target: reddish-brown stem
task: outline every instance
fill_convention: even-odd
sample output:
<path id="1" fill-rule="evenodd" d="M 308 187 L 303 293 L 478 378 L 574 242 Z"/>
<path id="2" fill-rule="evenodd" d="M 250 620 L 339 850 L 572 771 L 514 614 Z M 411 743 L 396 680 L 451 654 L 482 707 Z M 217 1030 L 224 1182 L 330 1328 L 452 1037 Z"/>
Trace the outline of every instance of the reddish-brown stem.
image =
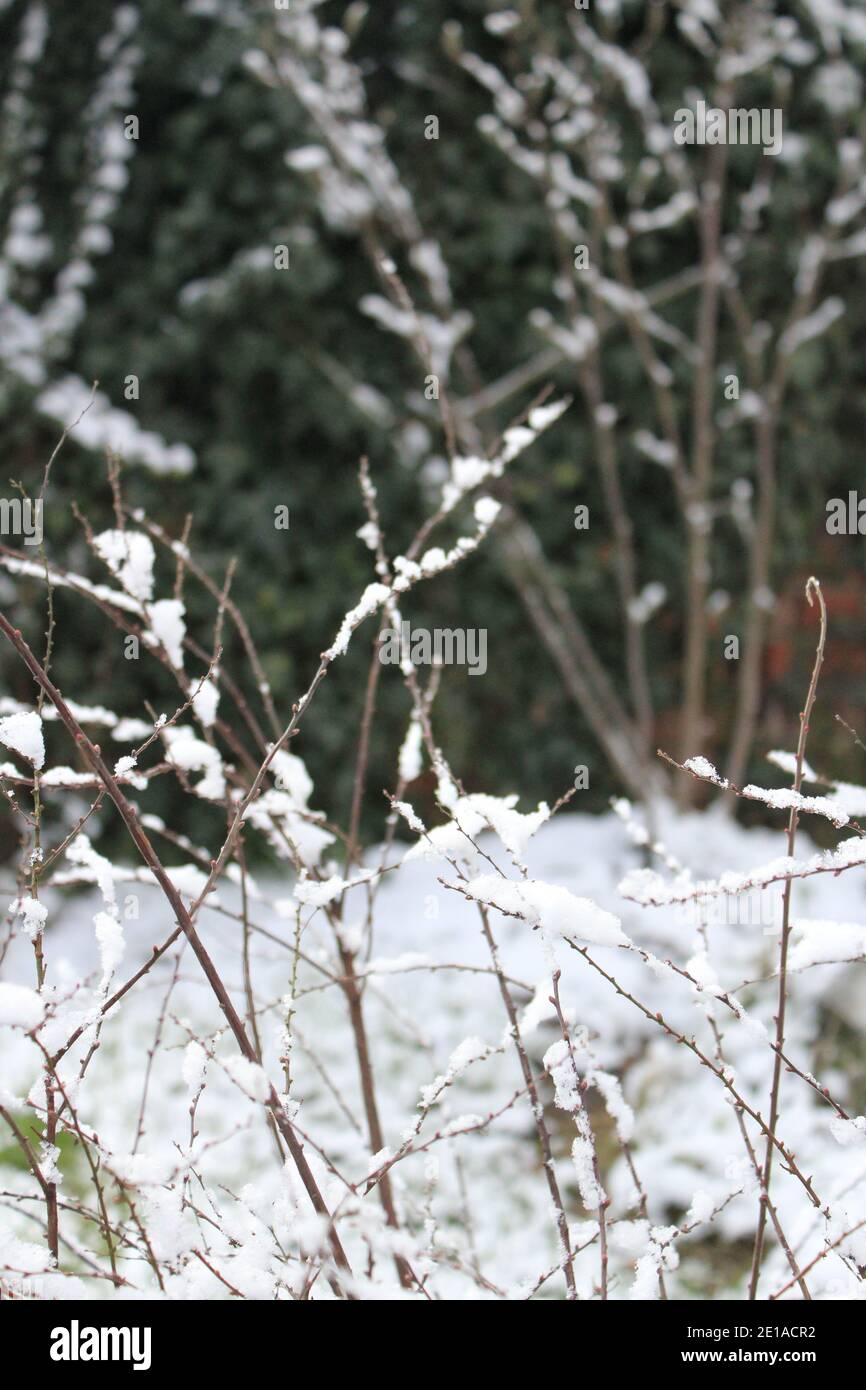
<path id="1" fill-rule="evenodd" d="M 754 1248 L 748 1298 L 755 1300 L 761 1268 L 774 1149 L 774 1141 L 779 1112 L 779 1102 L 784 1048 L 787 993 L 787 970 L 790 929 L 790 912 L 792 881 L 788 879 L 784 887 L 779 967 L 778 1002 L 776 1018 L 775 1055 L 771 1088 L 767 1142 L 761 1181 L 761 1199 Z M 810 719 L 823 660 L 827 626 L 826 607 L 818 580 L 809 578 L 805 592 L 811 606 L 815 595 L 819 603 L 820 630 L 812 674 L 804 708 L 801 714 L 793 788 L 796 793 L 800 792 Z M 793 858 L 798 822 L 798 811 L 795 805 L 790 812 L 787 834 L 786 855 Z"/>
<path id="2" fill-rule="evenodd" d="M 248 1061 L 257 1064 L 256 1053 L 224 984 L 196 929 L 192 918 L 179 892 L 166 873 L 135 811 L 102 758 L 98 748 L 91 742 L 18 630 L 0 612 L 0 630 L 21 657 L 34 679 L 56 708 L 60 719 L 76 743 L 82 755 L 103 783 L 117 809 L 136 848 L 158 882 L 208 981 L 241 1052 Z M 315 1210 L 328 1222 L 330 1244 L 335 1263 L 341 1269 L 350 1273 L 348 1261 L 324 1200 L 305 1156 L 301 1145 L 273 1087 L 269 1084 L 268 1098 L 265 1103 L 284 1139 Z M 335 1279 L 335 1291 L 346 1297 L 346 1292 Z"/>

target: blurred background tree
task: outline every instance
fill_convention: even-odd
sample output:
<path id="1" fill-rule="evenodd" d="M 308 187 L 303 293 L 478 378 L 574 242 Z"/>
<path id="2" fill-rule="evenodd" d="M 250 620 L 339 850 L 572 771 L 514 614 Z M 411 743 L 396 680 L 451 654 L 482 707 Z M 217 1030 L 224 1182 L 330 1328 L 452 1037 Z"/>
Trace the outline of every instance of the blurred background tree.
<path id="1" fill-rule="evenodd" d="M 364 520 L 356 482 L 359 457 L 369 455 L 387 534 L 399 549 L 447 472 L 442 428 L 423 398 L 424 374 L 410 346 L 359 306 L 379 290 L 369 239 L 377 237 L 426 313 L 429 287 L 376 211 L 353 218 L 316 170 L 317 126 L 295 83 L 260 80 L 285 45 L 302 72 L 322 54 L 351 62 L 363 78 L 369 122 L 380 129 L 420 222 L 442 247 L 455 304 L 472 322 L 454 357 L 451 391 L 465 399 L 540 355 L 539 313 L 562 313 L 561 270 L 539 181 L 507 159 L 483 124 L 494 102 L 459 56 L 476 53 L 541 109 L 526 74 L 542 50 L 572 61 L 569 5 L 522 3 L 510 11 L 485 0 L 293 6 L 291 19 L 269 3 L 155 0 L 128 7 L 95 0 L 77 11 L 54 0 L 0 0 L 0 433 L 7 475 L 36 491 L 49 452 L 97 380 L 101 397 L 59 457 L 45 515 L 51 558 L 92 574 L 72 498 L 98 528 L 112 523 L 102 446 L 110 442 L 125 457 L 125 494 L 180 537 L 191 514 L 190 546 L 217 584 L 236 555 L 233 596 L 250 621 L 281 715 L 306 686 L 322 649 L 371 573 L 370 554 L 354 534 Z M 827 537 L 825 502 L 858 486 L 866 415 L 861 343 L 866 309 L 865 261 L 854 254 L 827 266 L 822 294 L 843 297 L 847 312 L 793 358 L 780 436 L 771 611 L 756 749 L 792 742 L 812 634 L 800 637 L 804 575 L 822 575 L 834 630 L 823 704 L 858 726 L 865 695 L 863 539 Z M 581 808 L 599 808 L 623 787 L 526 616 L 497 550 L 489 548 L 455 574 L 441 576 L 410 612 L 414 624 L 488 628 L 488 678 L 449 668 L 439 705 L 443 742 L 469 788 L 552 798 L 570 784 L 576 763 L 592 770 Z M 782 30 L 771 76 L 757 64 L 747 95 L 760 105 L 784 99 L 787 143 L 749 255 L 750 290 L 759 322 L 784 323 L 803 238 L 835 188 L 843 142 L 856 163 L 866 36 L 853 20 L 834 47 L 808 5 L 723 7 L 719 30 L 749 14 Z M 548 382 L 576 397 L 563 419 L 520 460 L 501 493 L 534 525 L 555 576 L 620 690 L 625 685 L 615 549 L 598 471 L 592 416 L 576 387 L 574 364 L 561 360 L 486 411 L 485 439 L 494 439 Z M 604 375 L 615 385 L 623 487 L 634 524 L 640 584 L 663 585 L 666 597 L 645 627 L 656 719 L 653 740 L 672 748 L 681 711 L 685 540 L 668 479 L 631 441 L 653 416 L 651 391 L 625 327 L 615 325 L 604 343 Z M 748 416 L 720 429 L 713 482 L 714 536 L 705 753 L 724 748 L 730 731 L 735 665 L 722 659 L 723 636 L 742 630 L 745 562 L 735 499 L 747 510 L 757 467 Z M 707 77 L 696 6 L 608 0 L 580 18 L 646 67 L 656 101 L 668 117 Z M 58 684 L 125 713 L 175 706 L 167 678 L 155 664 L 123 662 L 120 634 L 58 591 Z M 357 722 L 374 633 L 364 629 L 318 698 L 317 716 L 299 746 L 317 784 L 317 805 L 344 812 L 352 794 L 345 730 Z M 687 220 L 635 241 L 634 266 L 642 286 L 675 276 L 697 261 L 696 226 Z M 409 707 L 400 682 L 386 682 L 369 786 L 388 787 Z M 622 160 L 640 169 L 624 94 L 600 66 L 594 91 L 622 136 Z M 733 228 L 762 155 L 737 150 L 730 158 L 728 200 Z M 721 314 L 718 369 L 745 375 L 744 346 L 735 318 Z M 847 759 L 851 739 L 828 719 L 811 741 L 812 761 Z M 35 634 L 43 598 L 35 577 L 15 599 L 15 620 Z M 191 625 L 209 623 L 213 602 L 193 584 L 186 595 Z M 27 701 L 30 684 L 4 652 L 4 693 Z M 693 333 L 694 303 L 683 299 L 664 309 L 674 327 Z M 678 395 L 691 392 L 688 363 L 675 366 Z M 590 530 L 574 531 L 575 504 L 589 506 Z M 274 250 L 289 248 L 289 273 L 274 271 Z M 160 782 L 152 806 L 164 814 L 171 787 Z M 274 507 L 290 508 L 290 529 L 274 528 Z M 429 115 L 439 119 L 439 139 L 424 139 Z M 225 667 L 239 654 L 227 630 Z"/>

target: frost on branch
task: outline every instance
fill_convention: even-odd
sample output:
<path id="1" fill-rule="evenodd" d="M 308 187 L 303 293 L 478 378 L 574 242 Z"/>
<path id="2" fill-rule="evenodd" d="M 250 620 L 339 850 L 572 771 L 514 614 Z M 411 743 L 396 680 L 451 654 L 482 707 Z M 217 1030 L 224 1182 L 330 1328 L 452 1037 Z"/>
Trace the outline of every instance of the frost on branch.
<path id="1" fill-rule="evenodd" d="M 451 819 L 444 825 L 434 828 L 407 852 L 406 859 L 443 857 L 456 859 L 472 865 L 480 858 L 474 840 L 485 831 L 493 830 L 513 859 L 521 859 L 530 840 L 550 817 L 550 808 L 542 802 L 534 813 L 524 814 L 515 810 L 519 796 L 495 797 L 476 793 L 456 798 L 450 807 Z"/>
<path id="2" fill-rule="evenodd" d="M 476 901 L 495 907 L 501 912 L 518 917 L 541 930 L 543 935 L 552 941 L 560 937 L 602 946 L 627 946 L 629 942 L 617 917 L 585 898 L 579 898 L 563 887 L 532 880 L 508 880 L 494 874 L 482 874 L 464 884 L 449 882 L 448 887 L 457 889 Z"/>

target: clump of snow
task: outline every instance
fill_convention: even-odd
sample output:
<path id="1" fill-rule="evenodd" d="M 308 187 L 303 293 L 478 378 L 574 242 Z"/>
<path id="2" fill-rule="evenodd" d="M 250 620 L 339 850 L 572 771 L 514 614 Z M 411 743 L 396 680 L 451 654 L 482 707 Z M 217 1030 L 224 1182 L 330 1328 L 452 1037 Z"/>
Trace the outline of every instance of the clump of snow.
<path id="1" fill-rule="evenodd" d="M 335 874 L 320 882 L 313 880 L 301 880 L 295 885 L 294 896 L 297 901 L 306 905 L 324 906 L 339 898 L 349 885 L 347 881 Z"/>
<path id="2" fill-rule="evenodd" d="M 632 437 L 635 447 L 648 458 L 665 468 L 672 468 L 676 461 L 677 455 L 675 447 L 668 442 L 657 438 L 646 430 L 637 430 Z"/>
<path id="3" fill-rule="evenodd" d="M 0 1025 L 19 1027 L 30 1031 L 39 1026 L 44 1017 L 44 1006 L 41 997 L 28 987 L 12 983 L 0 982 Z"/>
<path id="4" fill-rule="evenodd" d="M 388 600 L 391 592 L 388 587 L 380 583 L 371 583 L 364 591 L 358 603 L 346 613 L 333 643 L 324 655 L 330 660 L 345 653 L 352 634 L 357 627 Z"/>
<path id="5" fill-rule="evenodd" d="M 422 769 L 422 741 L 423 733 L 421 724 L 417 717 L 413 715 L 408 727 L 398 758 L 398 768 L 400 780 L 405 784 L 410 783 L 420 776 Z"/>
<path id="6" fill-rule="evenodd" d="M 449 513 L 465 495 L 487 479 L 501 477 L 506 467 L 560 417 L 570 403 L 568 397 L 548 404 L 535 407 L 530 413 L 526 425 L 506 429 L 499 453 L 488 459 L 476 455 L 458 456 L 453 459 L 449 478 L 443 487 L 442 508 Z M 482 498 L 476 503 L 475 518 L 485 530 L 491 525 L 499 510 L 499 504 L 490 498 Z"/>
<path id="7" fill-rule="evenodd" d="M 261 1066 L 240 1055 L 232 1055 L 222 1060 L 222 1066 L 241 1091 L 251 1099 L 263 1103 L 268 1099 L 270 1088 L 266 1073 Z"/>
<path id="8" fill-rule="evenodd" d="M 95 933 L 100 952 L 102 971 L 101 989 L 105 991 L 125 952 L 124 936 L 120 921 L 115 917 L 106 912 L 99 912 L 94 919 Z"/>
<path id="9" fill-rule="evenodd" d="M 846 1119 L 837 1114 L 832 1117 L 830 1123 L 831 1132 L 838 1143 L 843 1147 L 866 1143 L 866 1117 L 858 1116 L 853 1119 Z"/>
<path id="10" fill-rule="evenodd" d="M 485 528 L 489 528 L 495 520 L 501 509 L 501 504 L 488 496 L 484 496 L 476 500 L 473 511 L 474 516 L 479 525 Z"/>
<path id="11" fill-rule="evenodd" d="M 153 726 L 142 720 L 131 718 L 118 720 L 112 732 L 112 737 L 119 742 L 136 742 L 149 737 L 153 730 Z"/>
<path id="12" fill-rule="evenodd" d="M 643 624 L 647 622 L 664 603 L 667 597 L 667 590 L 663 584 L 656 582 L 651 582 L 644 586 L 640 593 L 629 603 L 628 608 L 629 615 L 633 621 Z"/>
<path id="13" fill-rule="evenodd" d="M 183 668 L 183 644 L 186 634 L 186 627 L 184 619 L 185 607 L 181 600 L 165 599 L 154 603 L 148 607 L 149 630 L 144 633 L 144 641 L 149 645 L 158 645 L 162 647 L 174 668 L 179 669 Z"/>
<path id="14" fill-rule="evenodd" d="M 85 786 L 95 786 L 98 780 L 93 773 L 83 772 L 78 772 L 71 768 L 63 766 L 56 766 L 47 770 L 41 779 L 40 785 L 43 789 Z"/>
<path id="15" fill-rule="evenodd" d="M 854 960 L 866 956 L 866 925 L 817 919 L 795 918 L 792 923 L 792 942 L 789 959 L 792 969 L 800 969 L 817 964 Z"/>
<path id="16" fill-rule="evenodd" d="M 768 789 L 749 784 L 742 789 L 743 796 L 749 799 L 759 800 L 775 809 L 788 809 L 795 808 L 799 811 L 821 815 L 830 820 L 838 827 L 842 827 L 849 823 L 849 816 L 829 798 L 817 796 L 806 796 L 791 789 Z"/>
<path id="17" fill-rule="evenodd" d="M 783 856 L 744 872 L 726 871 L 717 879 L 702 880 L 696 883 L 686 874 L 680 875 L 671 883 L 656 872 L 648 869 L 635 869 L 626 874 L 619 887 L 622 896 L 640 904 L 660 906 L 705 899 L 718 895 L 737 895 L 788 879 L 798 879 L 826 873 L 835 873 L 866 863 L 866 837 L 855 836 L 841 842 L 836 849 L 816 853 L 805 859 Z"/>
<path id="18" fill-rule="evenodd" d="M 30 762 L 37 771 L 43 767 L 45 759 L 45 750 L 42 729 L 42 720 L 36 712 L 24 712 L 10 715 L 0 720 L 0 742 Z"/>
<path id="19" fill-rule="evenodd" d="M 481 794 L 472 794 L 456 799 L 451 807 L 452 819 L 444 825 L 433 829 L 425 838 L 407 852 L 406 859 L 444 857 L 474 864 L 479 856 L 473 843 L 483 832 L 491 830 L 498 835 L 508 851 L 516 860 L 521 858 L 529 841 L 550 817 L 550 809 L 546 803 L 540 803 L 535 813 L 523 814 L 514 809 L 518 800 L 518 796 L 496 797 Z"/>
<path id="20" fill-rule="evenodd" d="M 626 946 L 631 944 L 621 928 L 620 919 L 586 898 L 577 897 L 564 887 L 535 880 L 509 880 L 494 874 L 483 874 L 464 884 L 449 883 L 449 887 L 457 888 L 473 899 L 495 907 L 508 914 L 522 918 L 534 927 L 539 927 L 549 938 L 566 937 L 579 941 L 604 946 Z"/>
<path id="21" fill-rule="evenodd" d="M 192 699 L 192 707 L 195 714 L 205 728 L 210 728 L 215 723 L 220 694 L 215 671 L 214 677 L 205 680 L 197 690 Z"/>
<path id="22" fill-rule="evenodd" d="M 33 896 L 27 896 L 20 899 L 13 905 L 13 909 L 22 919 L 24 933 L 32 940 L 36 940 L 43 932 L 47 918 L 47 907 Z"/>
<path id="23" fill-rule="evenodd" d="M 409 803 L 404 801 L 394 801 L 394 809 L 406 822 L 410 829 L 417 834 L 421 835 L 425 835 L 425 826 Z"/>
<path id="24" fill-rule="evenodd" d="M 195 454 L 187 445 L 180 443 L 168 444 L 158 433 L 141 429 L 134 417 L 125 411 L 112 407 L 107 396 L 101 392 L 95 392 L 80 378 L 69 375 L 47 387 L 37 398 L 36 404 L 41 413 L 65 426 L 80 415 L 73 435 L 80 445 L 102 455 L 107 449 L 131 463 L 140 463 L 156 473 L 187 473 L 195 467 Z M 121 141 L 129 147 L 131 142 Z"/>
<path id="25" fill-rule="evenodd" d="M 95 536 L 93 541 L 94 549 L 129 595 L 143 603 L 149 602 L 153 594 L 155 551 L 150 537 L 145 533 L 127 530 L 115 530 L 105 531 Z"/>
<path id="26" fill-rule="evenodd" d="M 698 755 L 685 760 L 683 767 L 701 779 L 711 782 L 716 785 L 724 788 L 728 786 L 727 779 L 723 778 L 711 762 L 704 757 Z"/>
<path id="27" fill-rule="evenodd" d="M 828 802 L 841 813 L 849 817 L 857 817 L 866 816 L 866 787 L 844 782 L 834 782 L 832 795 L 827 798 Z"/>
<path id="28" fill-rule="evenodd" d="M 435 1078 L 433 1082 L 423 1087 L 418 1107 L 426 1111 L 440 1103 L 445 1091 L 452 1086 L 458 1077 L 475 1063 L 486 1060 L 495 1050 L 478 1037 L 468 1037 L 452 1053 L 445 1072 Z"/>
<path id="29" fill-rule="evenodd" d="M 92 847 L 89 837 L 82 832 L 70 844 L 66 850 L 66 858 L 79 869 L 82 880 L 96 883 L 108 908 L 116 910 L 115 871 L 110 861 Z"/>
<path id="30" fill-rule="evenodd" d="M 218 750 L 197 737 L 190 726 L 172 726 L 164 729 L 162 736 L 165 740 L 168 761 L 185 772 L 200 772 L 204 774 L 194 788 L 198 796 L 208 800 L 222 800 L 225 794 L 225 782 L 222 759 Z"/>
<path id="31" fill-rule="evenodd" d="M 830 296 L 812 313 L 800 319 L 784 331 L 779 340 L 779 348 L 786 355 L 792 355 L 803 344 L 824 334 L 845 312 L 844 300 L 837 296 Z"/>
<path id="32" fill-rule="evenodd" d="M 782 750 L 772 750 L 766 756 L 767 760 L 792 777 L 796 776 L 797 760 L 796 754 Z M 806 781 L 814 781 L 819 780 L 805 757 L 802 764 L 802 778 Z"/>
<path id="33" fill-rule="evenodd" d="M 277 786 L 260 794 L 247 808 L 244 814 L 246 820 L 264 833 L 280 858 L 289 859 L 296 855 L 307 869 L 316 869 L 322 853 L 334 840 L 333 834 L 322 827 L 320 814 L 309 809 L 309 799 L 314 786 L 302 759 L 279 749 L 270 762 Z"/>
<path id="34" fill-rule="evenodd" d="M 201 1088 L 204 1082 L 208 1060 L 207 1054 L 201 1044 L 193 1039 L 187 1046 L 184 1052 L 182 1068 L 183 1081 L 191 1095 L 195 1095 Z"/>

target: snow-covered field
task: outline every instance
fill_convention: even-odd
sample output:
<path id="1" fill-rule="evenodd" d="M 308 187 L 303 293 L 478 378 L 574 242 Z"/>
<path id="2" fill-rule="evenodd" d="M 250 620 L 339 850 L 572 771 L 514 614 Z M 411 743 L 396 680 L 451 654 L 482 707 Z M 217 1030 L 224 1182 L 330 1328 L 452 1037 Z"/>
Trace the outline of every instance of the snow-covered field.
<path id="1" fill-rule="evenodd" d="M 309 908 L 294 1004 L 291 1105 L 364 1295 L 373 1261 L 376 1296 L 404 1296 L 387 1253 L 392 1246 L 405 1254 L 430 1297 L 564 1297 L 554 1221 L 529 1104 L 477 908 L 438 880 L 455 878 L 446 860 L 421 858 L 386 876 L 377 898 L 371 939 L 363 944 L 366 1015 L 386 1145 L 392 1156 L 409 1140 L 414 1149 L 390 1169 L 403 1230 L 386 1232 L 375 1190 L 364 1196 L 364 1176 L 383 1164 L 368 1153 L 357 1067 L 342 991 L 328 978 L 335 970 L 333 935 L 321 911 Z M 102 1173 L 113 1216 L 131 1243 L 117 1248 L 118 1297 L 160 1294 L 145 1246 L 150 1247 L 170 1297 L 284 1297 L 303 1286 L 301 1251 L 315 1252 L 322 1234 L 294 1172 L 281 1165 L 256 1094 L 261 1079 L 238 1068 L 235 1046 L 191 951 L 173 947 L 108 1017 L 76 1098 L 78 1120 L 110 1156 Z M 755 1176 L 729 1095 L 719 1079 L 553 933 L 491 910 L 490 919 L 521 1015 L 521 1032 L 538 1073 L 545 1053 L 563 1085 L 561 1032 L 550 1000 L 552 972 L 559 967 L 562 1011 L 578 1028 L 575 1045 L 581 1076 L 601 1074 L 586 1094 L 604 1188 L 611 1297 L 658 1297 L 660 1268 L 669 1298 L 743 1297 L 758 1203 Z M 565 814 L 542 827 L 523 855 L 531 879 L 559 885 L 618 917 L 625 936 L 655 959 L 650 966 L 634 948 L 590 946 L 590 954 L 621 986 L 713 1057 L 712 1015 L 739 1095 L 766 1116 L 773 1054 L 761 1024 L 773 1031 L 781 883 L 746 897 L 651 909 L 623 899 L 618 888 L 626 874 L 648 863 L 619 815 Z M 783 1074 L 780 1136 L 831 1216 L 827 1221 L 777 1156 L 772 1191 L 780 1222 L 801 1268 L 866 1216 L 866 1146 L 862 1125 L 845 1123 L 801 1075 Z M 863 926 L 794 930 L 786 1054 L 805 1072 L 814 1072 L 853 1117 L 863 1109 L 862 1067 L 866 978 L 862 964 L 806 964 L 825 955 L 863 955 Z M 250 970 L 266 1070 L 279 1086 L 296 917 L 291 880 L 252 884 Z M 770 862 L 785 851 L 781 832 L 740 829 L 718 810 L 681 816 L 663 807 L 655 833 L 697 880 Z M 45 954 L 57 998 L 56 1043 L 83 1010 L 79 979 L 98 987 L 103 966 L 92 920 L 102 902 L 90 890 L 49 894 Z M 593 1185 L 582 1149 L 573 1162 L 574 1116 L 556 1109 L 545 1078 L 545 1109 L 572 1239 L 578 1296 L 597 1296 L 600 1273 L 597 1215 L 580 1200 Z M 61 1210 L 62 1262 L 86 1277 L 34 1280 L 52 1296 L 105 1296 L 113 1286 L 86 1274 L 109 1269 L 99 1230 L 74 1210 Z M 794 883 L 793 918 L 863 924 L 866 890 L 862 866 Z M 140 916 L 124 921 L 125 955 L 116 979 L 125 979 L 173 928 L 165 901 L 155 888 L 118 883 L 118 901 L 137 896 Z M 816 1263 L 807 1278 L 812 1297 L 863 1297 L 855 1266 L 866 1264 L 866 1227 Z M 1 1027 L 3 1103 L 18 1113 L 31 1086 L 39 1097 L 40 1054 L 20 1029 Z M 200 928 L 240 1010 L 245 999 L 240 923 L 209 907 Z M 13 1212 L 7 1195 L 0 1213 L 2 1262 L 23 1272 L 44 1270 L 46 1250 L 35 1225 Z M 60 1156 L 61 1198 L 95 1211 L 93 1184 L 79 1149 L 69 1145 Z M 41 1216 L 39 1190 L 10 1148 L 3 1149 L 3 1191 L 33 1194 L 32 1213 Z M 771 1226 L 760 1294 L 766 1296 L 793 1280 Z M 33 984 L 33 948 L 22 934 L 9 949 L 2 978 Z M 344 932 L 362 939 L 367 889 L 347 894 Z M 645 1221 L 628 1163 L 600 1098 L 604 1091 L 648 1203 Z M 211 1046 L 220 1027 L 195 1114 L 196 1137 L 190 1151 L 190 1099 L 199 1089 L 205 1057 L 193 1037 Z M 480 842 L 513 879 L 515 871 L 495 836 Z M 739 1019 L 717 996 L 748 981 L 736 996 L 749 1015 Z M 137 1192 L 134 1218 L 119 1200 L 117 1177 Z M 702 991 L 659 963 L 669 960 L 708 986 Z M 746 1118 L 747 1133 L 761 1159 L 765 1145 L 757 1124 Z M 238 892 L 223 881 L 219 904 L 234 911 Z M 72 1082 L 84 1042 L 61 1065 Z M 322 1276 L 313 1296 L 331 1296 Z M 493 872 L 477 855 L 475 873 Z"/>

